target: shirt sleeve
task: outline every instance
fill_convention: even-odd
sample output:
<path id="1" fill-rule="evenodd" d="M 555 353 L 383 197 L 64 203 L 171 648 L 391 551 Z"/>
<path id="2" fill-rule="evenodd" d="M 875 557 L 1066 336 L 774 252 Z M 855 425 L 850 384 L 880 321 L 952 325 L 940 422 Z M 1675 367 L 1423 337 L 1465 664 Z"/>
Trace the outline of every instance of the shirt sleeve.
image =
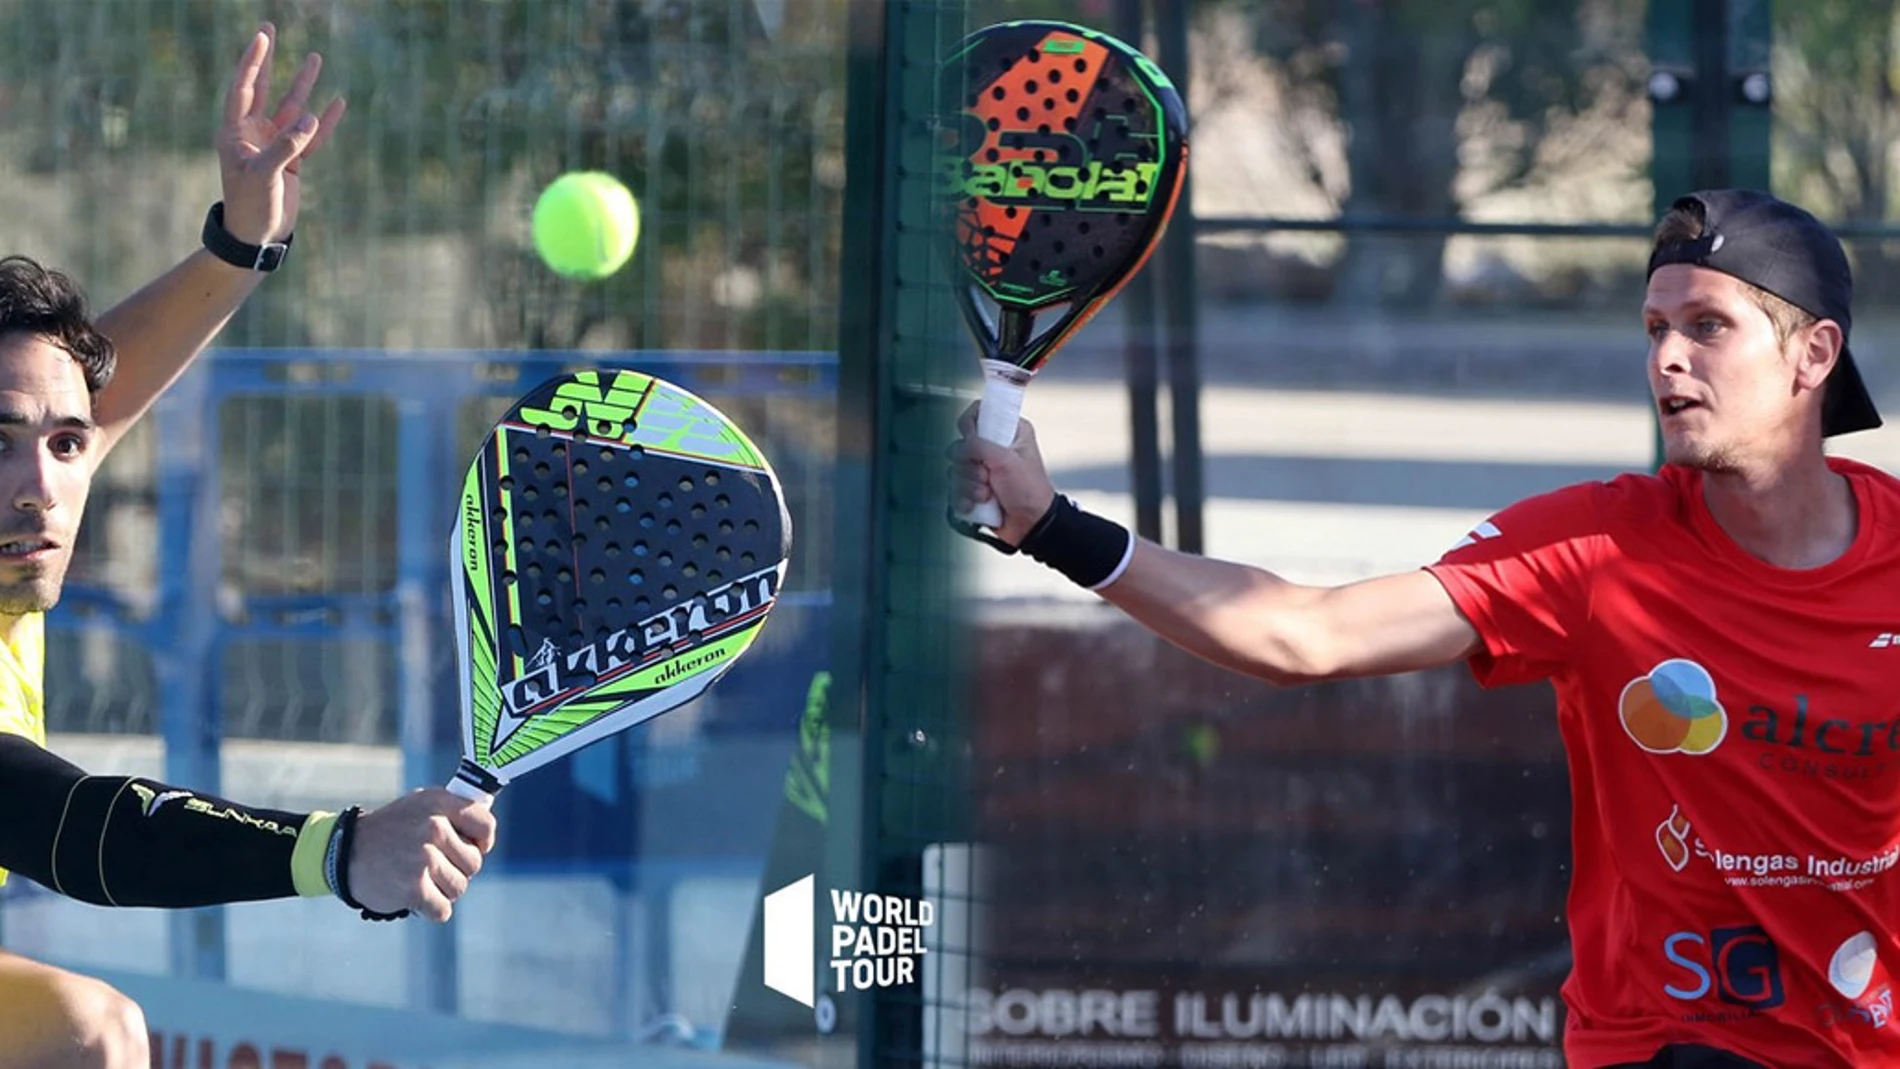
<path id="1" fill-rule="evenodd" d="M 1487 687 L 1539 681 L 1557 674 L 1570 659 L 1570 648 L 1590 614 L 1591 573 L 1605 543 L 1599 513 L 1600 484 L 1580 484 L 1525 499 L 1493 515 L 1427 568 L 1441 583 L 1482 638 L 1482 647 L 1468 661 L 1477 682 Z"/>

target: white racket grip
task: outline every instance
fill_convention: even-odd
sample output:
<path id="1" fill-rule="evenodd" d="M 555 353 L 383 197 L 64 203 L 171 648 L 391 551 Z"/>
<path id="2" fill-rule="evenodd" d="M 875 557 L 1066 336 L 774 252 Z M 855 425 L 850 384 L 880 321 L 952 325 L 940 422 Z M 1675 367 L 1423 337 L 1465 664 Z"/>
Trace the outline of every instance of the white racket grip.
<path id="1" fill-rule="evenodd" d="M 983 364 L 985 376 L 984 392 L 978 412 L 977 435 L 986 441 L 1007 447 L 1012 445 L 1017 431 L 1027 383 L 1027 375 L 1022 369 L 1002 361 L 984 360 Z M 959 517 L 966 522 L 995 529 L 1002 524 L 1002 513 L 994 499 L 977 503 L 969 513 Z"/>
<path id="2" fill-rule="evenodd" d="M 451 793 L 466 799 L 488 805 L 492 805 L 495 796 L 478 788 L 459 777 L 452 777 L 445 787 Z"/>

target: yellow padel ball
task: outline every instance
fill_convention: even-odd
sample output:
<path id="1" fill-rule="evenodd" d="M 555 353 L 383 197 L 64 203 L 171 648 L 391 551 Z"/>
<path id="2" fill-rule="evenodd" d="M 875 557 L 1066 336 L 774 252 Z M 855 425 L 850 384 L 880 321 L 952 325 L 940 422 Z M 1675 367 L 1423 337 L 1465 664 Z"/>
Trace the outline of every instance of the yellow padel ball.
<path id="1" fill-rule="evenodd" d="M 567 278 L 596 281 L 615 273 L 629 260 L 636 247 L 640 229 L 638 204 L 629 189 L 616 178 L 601 171 L 564 173 L 544 190 L 533 208 L 532 231 L 536 251 L 553 271 Z"/>

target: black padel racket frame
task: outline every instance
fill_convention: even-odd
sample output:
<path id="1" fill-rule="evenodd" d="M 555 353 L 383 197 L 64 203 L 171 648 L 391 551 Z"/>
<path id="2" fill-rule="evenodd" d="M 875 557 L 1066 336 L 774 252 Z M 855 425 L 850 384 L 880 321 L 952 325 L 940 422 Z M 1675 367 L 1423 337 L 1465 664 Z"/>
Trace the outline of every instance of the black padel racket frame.
<path id="1" fill-rule="evenodd" d="M 947 113 L 936 125 L 949 156 L 943 192 L 958 271 L 957 299 L 980 350 L 984 387 L 978 418 L 978 436 L 1004 446 L 1013 442 L 1026 386 L 1060 346 L 1070 339 L 1134 276 L 1158 245 L 1184 183 L 1188 148 L 1186 106 L 1165 73 L 1134 47 L 1092 29 L 1055 20 L 1020 20 L 990 26 L 966 36 L 940 66 L 940 98 Z M 985 502 L 961 521 L 993 528 L 1002 521 L 994 502 Z M 1063 312 L 1041 330 L 1037 323 L 1060 308 Z"/>
<path id="2" fill-rule="evenodd" d="M 455 572 L 454 608 L 462 709 L 462 759 L 448 789 L 470 799 L 489 800 L 512 778 L 694 699 L 720 678 L 752 644 L 774 606 L 788 565 L 792 529 L 778 480 L 765 456 L 739 428 L 711 405 L 678 386 L 637 371 L 579 370 L 546 381 L 516 401 L 491 430 L 467 471 L 450 548 Z"/>

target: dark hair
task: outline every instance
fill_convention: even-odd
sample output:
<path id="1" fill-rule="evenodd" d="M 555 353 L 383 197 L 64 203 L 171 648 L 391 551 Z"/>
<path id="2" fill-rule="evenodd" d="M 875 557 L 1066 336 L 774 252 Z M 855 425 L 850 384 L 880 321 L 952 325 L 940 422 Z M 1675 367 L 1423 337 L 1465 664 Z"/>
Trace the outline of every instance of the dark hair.
<path id="1" fill-rule="evenodd" d="M 98 331 L 91 320 L 86 294 L 71 278 L 60 272 L 45 267 L 30 258 L 16 255 L 0 258 L 0 336 L 26 334 L 43 338 L 67 352 L 81 367 L 89 393 L 96 395 L 111 380 L 116 367 L 116 350 L 111 340 Z"/>
<path id="2" fill-rule="evenodd" d="M 1817 317 L 1777 295 L 1743 280 L 1744 295 L 1767 315 L 1770 320 L 1779 344 L 1785 347 L 1797 330 L 1816 322 Z M 1671 244 L 1696 241 L 1704 235 L 1705 221 L 1689 208 L 1675 207 L 1665 214 L 1655 230 L 1652 249 Z"/>

